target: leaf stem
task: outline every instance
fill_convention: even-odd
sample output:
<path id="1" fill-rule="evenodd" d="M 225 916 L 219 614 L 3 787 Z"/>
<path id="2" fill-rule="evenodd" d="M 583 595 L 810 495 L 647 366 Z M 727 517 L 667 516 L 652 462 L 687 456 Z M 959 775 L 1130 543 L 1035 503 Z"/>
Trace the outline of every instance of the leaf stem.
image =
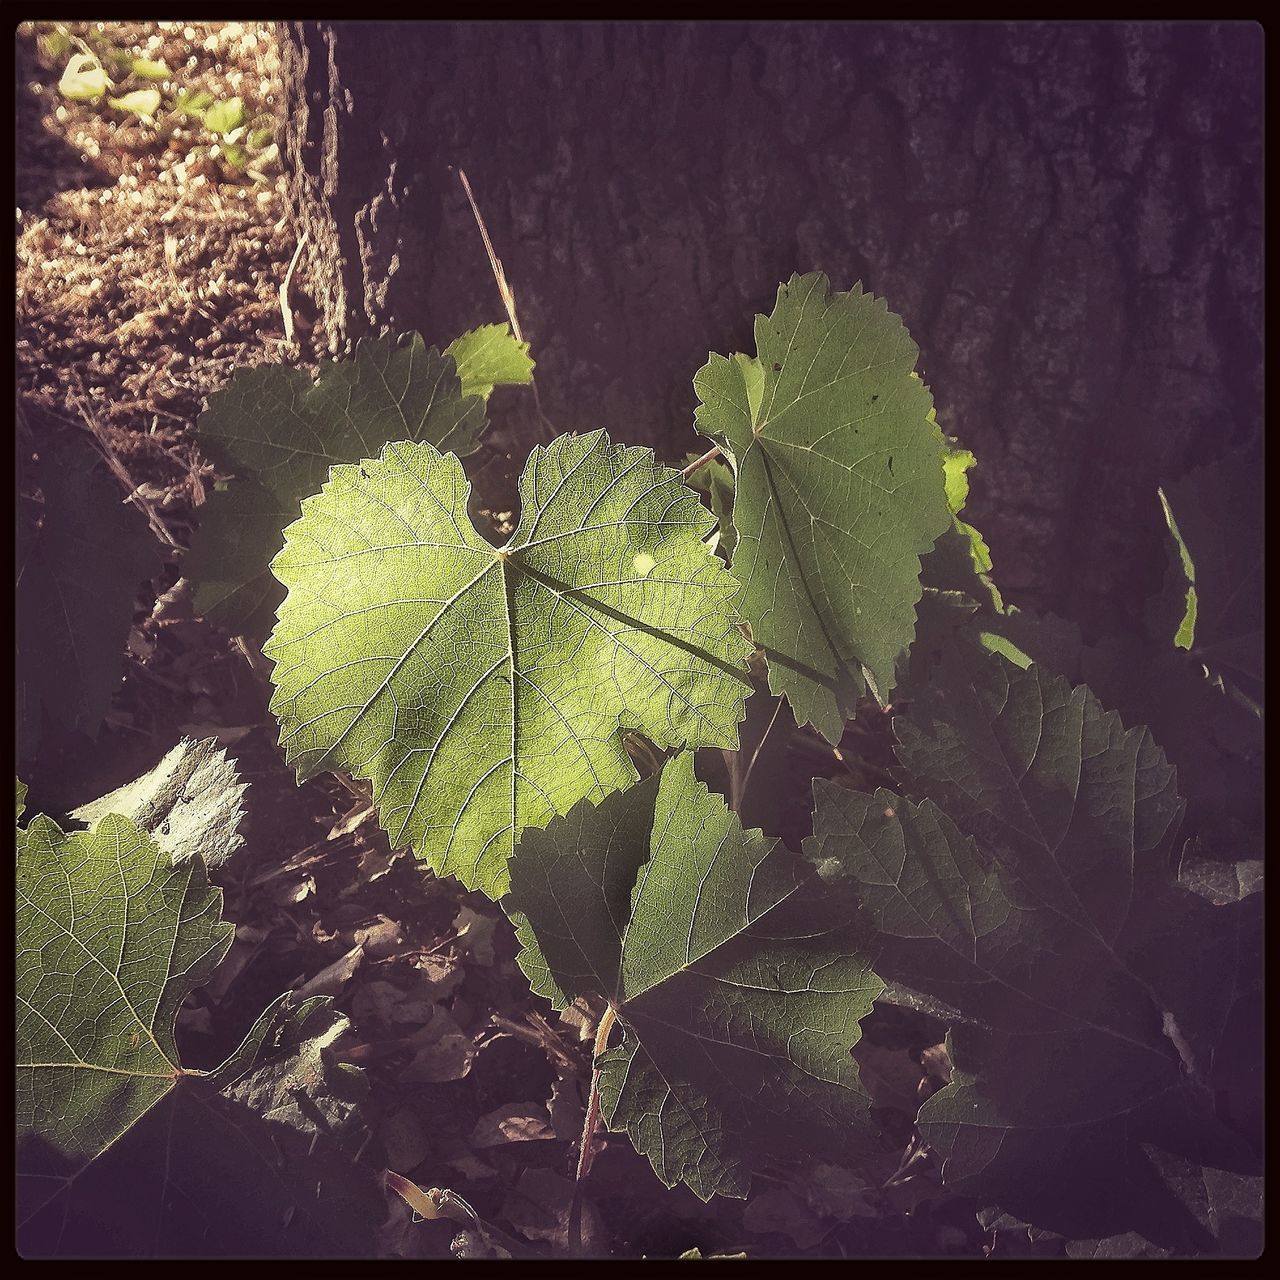
<path id="1" fill-rule="evenodd" d="M 567 1231 L 567 1241 L 570 1253 L 581 1255 L 581 1214 L 585 1182 L 593 1157 L 593 1141 L 599 1119 L 600 1106 L 599 1091 L 599 1060 L 604 1052 L 616 1018 L 616 1008 L 610 1003 L 604 1011 L 597 1028 L 593 1050 L 591 1087 L 581 1141 Z"/>
<path id="2" fill-rule="evenodd" d="M 722 448 L 717 445 L 692 462 L 681 471 L 682 478 L 686 480 L 704 466 L 722 456 Z"/>

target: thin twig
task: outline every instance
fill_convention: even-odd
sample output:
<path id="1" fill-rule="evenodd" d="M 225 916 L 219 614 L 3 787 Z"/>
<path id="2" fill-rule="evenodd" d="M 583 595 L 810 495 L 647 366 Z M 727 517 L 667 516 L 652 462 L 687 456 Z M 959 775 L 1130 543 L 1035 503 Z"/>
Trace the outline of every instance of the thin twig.
<path id="1" fill-rule="evenodd" d="M 495 251 L 485 223 L 479 209 L 465 171 L 459 168 L 457 172 L 482 238 L 489 260 L 491 268 L 517 341 L 524 342 L 516 311 L 514 296 L 507 281 L 502 264 Z"/>
<path id="2" fill-rule="evenodd" d="M 779 696 L 772 716 L 758 742 L 745 770 L 739 780 L 736 776 L 736 768 L 734 774 L 730 807 L 735 813 L 739 811 L 742 799 L 746 792 L 747 784 L 767 738 L 773 729 L 783 706 L 784 698 Z"/>
<path id="3" fill-rule="evenodd" d="M 288 302 L 289 288 L 300 257 L 309 235 L 309 228 L 304 228 L 293 255 L 278 293 L 286 343 L 292 345 L 294 341 L 294 325 L 293 314 Z"/>
<path id="4" fill-rule="evenodd" d="M 692 462 L 681 471 L 682 478 L 686 480 L 704 466 L 722 456 L 722 448 L 717 445 Z"/>
<path id="5" fill-rule="evenodd" d="M 125 500 L 131 501 L 142 511 L 151 527 L 160 539 L 173 549 L 181 551 L 186 550 L 173 536 L 148 501 L 141 493 L 92 413 L 89 409 L 87 399 L 82 395 L 78 398 L 76 406 L 83 421 L 87 425 L 100 453 L 113 473 L 127 491 L 129 497 Z"/>
<path id="6" fill-rule="evenodd" d="M 525 342 L 516 309 L 514 294 L 507 280 L 502 263 L 496 254 L 484 220 L 464 170 L 458 168 L 457 172 L 481 236 L 498 289 L 514 335 L 518 342 Z M 535 408 L 541 424 L 548 433 L 548 440 L 556 435 L 554 426 L 542 411 L 536 381 L 531 374 L 529 383 L 533 396 Z"/>
<path id="7" fill-rule="evenodd" d="M 581 1255 L 581 1218 L 585 1181 L 590 1169 L 593 1156 L 593 1142 L 599 1119 L 600 1104 L 599 1093 L 599 1060 L 604 1052 L 616 1018 L 616 1008 L 611 1004 L 606 1007 L 598 1025 L 594 1044 L 591 1088 L 582 1137 L 567 1230 L 567 1243 L 571 1254 Z"/>

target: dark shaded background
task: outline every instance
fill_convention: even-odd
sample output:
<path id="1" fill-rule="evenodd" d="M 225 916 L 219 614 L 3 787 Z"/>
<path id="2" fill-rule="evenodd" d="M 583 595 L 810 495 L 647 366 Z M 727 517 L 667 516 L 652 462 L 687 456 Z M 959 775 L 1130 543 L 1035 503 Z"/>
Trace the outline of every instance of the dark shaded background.
<path id="1" fill-rule="evenodd" d="M 285 68 L 294 103 L 288 131 L 292 203 L 309 236 L 309 280 L 334 347 L 372 327 L 420 328 L 432 342 L 502 314 L 487 262 L 451 164 L 467 169 L 532 340 L 543 408 L 560 429 L 606 426 L 616 439 L 653 444 L 670 459 L 693 447 L 691 378 L 710 350 L 753 349 L 751 322 L 791 271 L 823 268 L 841 289 L 860 279 L 902 315 L 921 349 L 920 370 L 935 392 L 941 423 L 979 455 L 970 516 L 987 535 L 1005 598 L 1075 616 L 1093 632 L 1136 618 L 1163 571 L 1163 524 L 1154 487 L 1261 434 L 1262 28 L 1254 24 L 695 24 L 341 24 L 289 24 Z M 520 463 L 531 441 L 516 421 L 500 439 Z"/>

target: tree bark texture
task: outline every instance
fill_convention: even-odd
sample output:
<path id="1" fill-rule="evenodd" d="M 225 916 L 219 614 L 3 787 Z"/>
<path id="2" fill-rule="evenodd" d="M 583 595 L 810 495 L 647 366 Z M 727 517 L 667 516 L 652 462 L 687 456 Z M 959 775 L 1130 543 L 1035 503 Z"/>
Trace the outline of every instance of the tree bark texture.
<path id="1" fill-rule="evenodd" d="M 692 377 L 710 351 L 754 350 L 751 320 L 792 272 L 822 268 L 840 289 L 859 279 L 906 320 L 945 427 L 979 456 L 968 517 L 987 535 L 1005 598 L 1074 615 L 1092 632 L 1137 618 L 1163 567 L 1163 526 L 1155 486 L 1261 434 L 1262 28 L 1252 24 L 292 24 L 284 27 L 291 203 L 308 240 L 307 271 L 334 352 L 363 332 L 416 328 L 437 344 L 504 313 L 454 167 L 467 170 L 532 343 L 542 408 L 559 429 L 607 427 L 616 440 L 654 445 L 669 460 L 694 447 Z M 499 422 L 498 441 L 520 461 L 533 438 Z"/>

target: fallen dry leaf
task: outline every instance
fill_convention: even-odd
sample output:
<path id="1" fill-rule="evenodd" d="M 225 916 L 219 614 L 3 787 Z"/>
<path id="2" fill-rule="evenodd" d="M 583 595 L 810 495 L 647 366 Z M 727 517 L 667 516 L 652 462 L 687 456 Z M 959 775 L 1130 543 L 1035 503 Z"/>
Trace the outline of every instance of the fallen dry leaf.
<path id="1" fill-rule="evenodd" d="M 420 1034 L 422 1040 L 412 1061 L 400 1072 L 398 1079 L 403 1083 L 440 1083 L 463 1078 L 469 1073 L 476 1054 L 476 1048 L 472 1038 L 464 1033 L 448 1012 L 436 1006 L 432 1019 Z"/>
<path id="2" fill-rule="evenodd" d="M 473 1129 L 470 1140 L 474 1146 L 481 1148 L 498 1146 L 514 1142 L 554 1139 L 557 1135 L 549 1124 L 547 1110 L 531 1101 L 505 1104 L 481 1116 Z"/>
<path id="3" fill-rule="evenodd" d="M 357 945 L 331 964 L 327 966 L 296 990 L 295 999 L 300 1000 L 319 995 L 337 996 L 358 969 L 364 958 L 364 949 L 362 945 Z"/>

